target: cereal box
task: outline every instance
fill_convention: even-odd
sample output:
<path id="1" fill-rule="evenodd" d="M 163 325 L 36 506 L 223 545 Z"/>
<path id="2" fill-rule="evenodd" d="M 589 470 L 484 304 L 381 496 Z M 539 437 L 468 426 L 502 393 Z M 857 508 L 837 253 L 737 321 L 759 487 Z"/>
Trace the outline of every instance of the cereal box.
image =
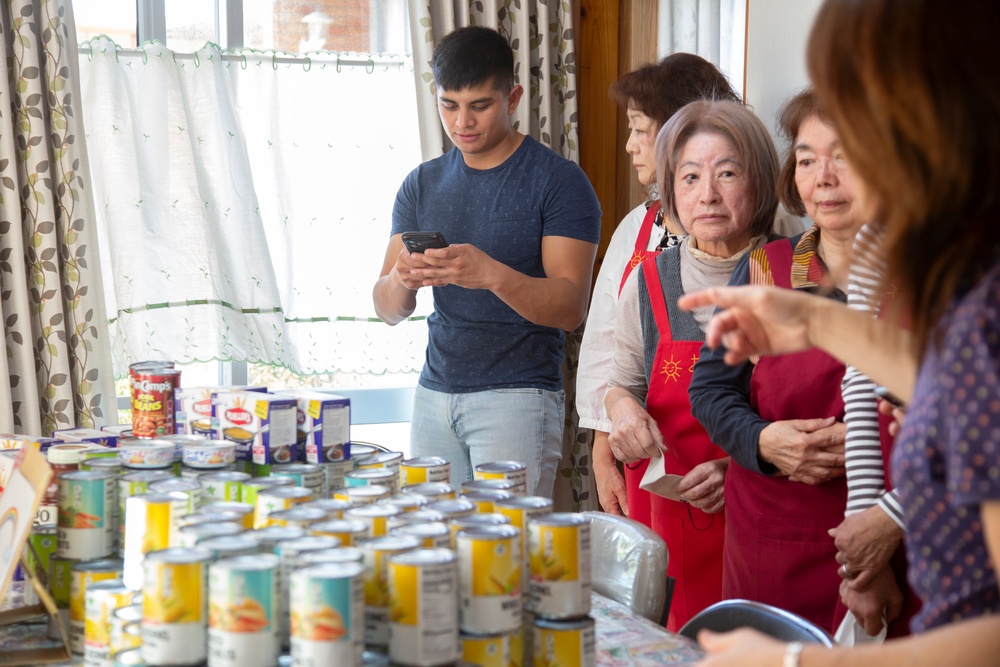
<path id="1" fill-rule="evenodd" d="M 37 436 L 18 434 L 0 434 L 0 450 L 14 450 L 32 446 L 42 452 L 46 451 L 50 445 L 61 440 L 54 438 L 46 438 Z"/>
<path id="2" fill-rule="evenodd" d="M 58 429 L 53 431 L 53 437 L 66 442 L 88 442 L 100 445 L 109 448 L 117 448 L 118 444 L 119 436 L 115 433 L 94 429 L 76 428 L 74 429 Z"/>
<path id="3" fill-rule="evenodd" d="M 221 439 L 214 403 L 218 394 L 223 392 L 238 391 L 249 391 L 267 393 L 267 388 L 263 386 L 234 386 L 214 386 L 182 387 L 175 390 L 176 422 L 177 432 L 192 435 L 201 435 L 214 439 Z"/>
<path id="4" fill-rule="evenodd" d="M 345 449 L 349 447 L 350 437 L 350 399 L 339 395 L 310 390 L 288 390 L 276 393 L 297 397 L 298 405 L 297 417 L 298 443 L 305 448 L 305 460 L 311 463 L 327 463 L 345 459 Z"/>
<path id="5" fill-rule="evenodd" d="M 295 462 L 298 458 L 297 431 L 297 417 L 298 403 L 296 397 L 259 393 L 250 390 L 217 393 L 215 404 L 221 438 L 237 443 L 237 459 L 260 465 Z"/>

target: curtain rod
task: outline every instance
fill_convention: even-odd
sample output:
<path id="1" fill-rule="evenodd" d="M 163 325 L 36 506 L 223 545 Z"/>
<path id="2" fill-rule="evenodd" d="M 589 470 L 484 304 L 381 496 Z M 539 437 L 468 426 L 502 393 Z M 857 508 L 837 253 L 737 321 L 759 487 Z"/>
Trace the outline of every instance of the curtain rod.
<path id="1" fill-rule="evenodd" d="M 264 61 L 270 60 L 273 67 L 282 64 L 296 64 L 308 67 L 314 64 L 332 64 L 338 67 L 365 67 L 371 70 L 375 67 L 404 66 L 408 56 L 386 56 L 382 54 L 374 54 L 366 59 L 356 58 L 357 54 L 349 54 L 353 57 L 343 57 L 335 52 L 324 51 L 300 55 L 272 52 L 268 57 L 268 52 L 251 49 L 245 49 L 238 53 L 220 51 L 223 62 L 246 62 L 249 57 L 256 57 Z M 116 57 L 149 57 L 145 50 L 137 48 L 115 48 Z M 172 52 L 174 60 L 191 60 L 197 64 L 199 60 L 197 53 L 188 53 Z M 85 43 L 78 46 L 79 53 L 93 57 L 92 44 Z"/>

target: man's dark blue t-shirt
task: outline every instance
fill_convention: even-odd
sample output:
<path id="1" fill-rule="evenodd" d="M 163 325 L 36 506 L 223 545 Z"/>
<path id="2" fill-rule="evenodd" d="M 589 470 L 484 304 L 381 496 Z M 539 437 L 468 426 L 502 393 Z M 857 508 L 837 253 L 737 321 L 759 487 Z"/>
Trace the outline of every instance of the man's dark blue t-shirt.
<path id="1" fill-rule="evenodd" d="M 416 167 L 407 177 L 398 192 L 393 211 L 392 235 L 408 231 L 441 231 L 449 243 L 468 243 L 528 277 L 544 277 L 540 244 L 543 236 L 563 236 L 597 244 L 600 234 L 600 205 L 588 180 L 578 166 L 526 135 L 515 153 L 499 166 L 485 171 L 468 168 L 459 149 Z M 474 290 L 451 285 L 433 288 L 435 309 L 428 319 L 429 341 L 420 385 L 449 394 L 501 388 L 532 387 L 555 391 L 561 389 L 560 371 L 565 337 L 563 331 L 530 323 L 488 290 Z"/>

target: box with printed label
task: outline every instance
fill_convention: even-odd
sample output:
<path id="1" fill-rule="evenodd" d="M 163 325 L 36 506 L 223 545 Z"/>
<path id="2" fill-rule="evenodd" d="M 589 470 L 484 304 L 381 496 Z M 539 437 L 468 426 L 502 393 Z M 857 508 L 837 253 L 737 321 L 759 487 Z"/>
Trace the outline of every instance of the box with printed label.
<path id="1" fill-rule="evenodd" d="M 0 433 L 0 450 L 9 450 L 20 449 L 27 446 L 32 446 L 42 452 L 46 451 L 50 445 L 60 441 L 59 439 L 28 435 L 18 434 L 4 434 Z"/>
<path id="2" fill-rule="evenodd" d="M 278 393 L 296 397 L 298 404 L 297 424 L 299 445 L 305 448 L 305 460 L 311 463 L 326 463 L 345 459 L 345 449 L 350 445 L 350 399 L 339 395 L 303 389 L 297 390 L 284 390 Z"/>
<path id="3" fill-rule="evenodd" d="M 101 445 L 110 448 L 117 448 L 119 437 L 117 434 L 95 429 L 78 428 L 74 429 L 58 429 L 53 431 L 53 438 L 68 442 L 89 442 Z"/>
<path id="4" fill-rule="evenodd" d="M 263 386 L 212 386 L 182 387 L 175 389 L 175 420 L 177 432 L 192 435 L 201 435 L 213 439 L 221 439 L 214 403 L 217 395 L 223 392 L 240 391 L 267 392 L 267 388 Z"/>
<path id="5" fill-rule="evenodd" d="M 261 393 L 250 391 L 219 392 L 216 397 L 216 413 L 222 438 L 237 443 L 237 458 L 244 461 L 252 460 L 256 464 L 290 463 L 298 460 L 297 431 L 297 401 L 294 397 Z"/>

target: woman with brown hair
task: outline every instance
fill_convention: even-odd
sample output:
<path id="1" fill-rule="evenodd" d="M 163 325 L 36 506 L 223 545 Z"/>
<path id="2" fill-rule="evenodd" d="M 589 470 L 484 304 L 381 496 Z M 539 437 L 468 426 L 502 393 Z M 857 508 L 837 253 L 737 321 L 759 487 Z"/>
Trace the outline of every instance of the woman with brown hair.
<path id="1" fill-rule="evenodd" d="M 704 632 L 699 639 L 712 655 L 703 665 L 821 666 L 828 665 L 993 665 L 1000 654 L 1000 593 L 996 565 L 1000 560 L 1000 227 L 1000 80 L 993 71 L 992 51 L 1000 15 L 998 3 L 967 3 L 959 12 L 946 0 L 827 0 L 817 16 L 809 42 L 808 67 L 818 98 L 828 112 L 862 185 L 865 218 L 876 221 L 883 235 L 887 283 L 895 286 L 894 316 L 909 323 L 910 330 L 813 296 L 761 287 L 715 289 L 683 298 L 680 306 L 687 309 L 716 305 L 725 309 L 715 317 L 706 335 L 709 346 L 726 345 L 725 359 L 735 364 L 753 354 L 784 354 L 817 347 L 854 366 L 910 403 L 890 461 L 905 519 L 910 584 L 925 603 L 911 625 L 916 636 L 858 649 L 835 649 L 779 643 L 747 629 L 723 635 Z"/>
<path id="2" fill-rule="evenodd" d="M 608 442 L 611 423 L 604 406 L 612 355 L 616 305 L 620 291 L 630 273 L 642 260 L 678 243 L 684 234 L 671 219 L 663 215 L 656 189 L 655 139 L 660 129 L 679 108 L 696 99 L 740 100 L 725 77 L 714 65 L 694 54 L 676 53 L 624 75 L 611 87 L 610 94 L 617 103 L 625 108 L 630 132 L 625 148 L 632 160 L 639 182 L 648 189 L 649 199 L 629 213 L 619 224 L 609 244 L 595 284 L 580 352 L 576 400 L 582 428 L 594 429 L 593 466 L 600 504 L 609 514 L 626 515 L 649 526 L 649 494 L 637 488 L 645 468 L 627 470 L 622 477 Z"/>
<path id="3" fill-rule="evenodd" d="M 667 626 L 675 631 L 700 610 L 721 599 L 722 547 L 725 531 L 723 483 L 729 460 L 691 415 L 687 386 L 713 309 L 707 308 L 690 315 L 676 309 L 677 297 L 688 291 L 726 284 L 740 259 L 770 239 L 777 202 L 775 183 L 778 170 L 778 155 L 763 123 L 749 110 L 737 103 L 700 100 L 684 107 L 668 121 L 656 139 L 656 162 L 663 209 L 688 235 L 676 246 L 643 261 L 624 286 L 618 303 L 611 374 L 605 402 L 611 420 L 610 445 L 616 459 L 630 465 L 661 457 L 665 472 L 676 483 L 661 495 L 651 495 L 650 526 L 665 539 L 670 556 L 667 574 L 676 581 Z"/>

